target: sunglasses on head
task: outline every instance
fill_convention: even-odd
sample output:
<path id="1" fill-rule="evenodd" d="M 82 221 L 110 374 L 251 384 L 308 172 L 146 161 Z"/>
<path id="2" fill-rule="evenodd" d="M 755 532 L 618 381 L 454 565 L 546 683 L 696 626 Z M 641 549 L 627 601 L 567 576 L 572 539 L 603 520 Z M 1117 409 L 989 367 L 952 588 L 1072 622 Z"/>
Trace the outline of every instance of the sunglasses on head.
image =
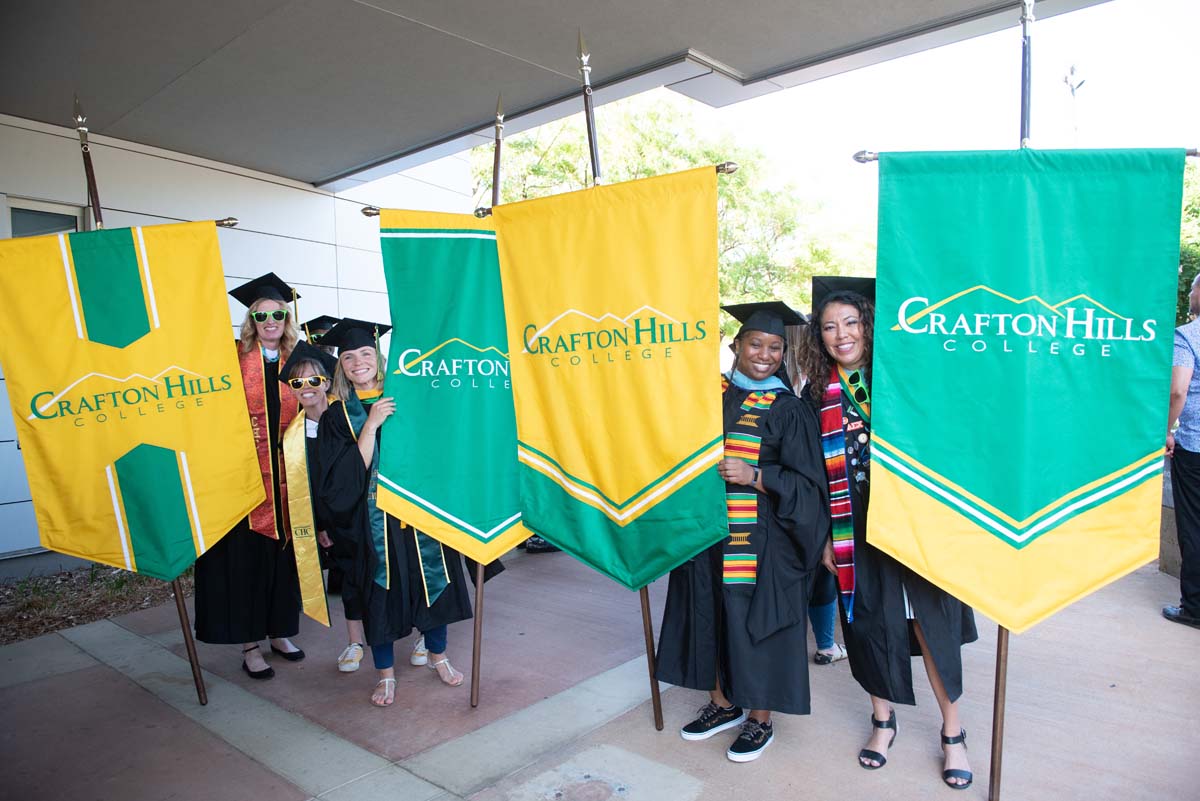
<path id="1" fill-rule="evenodd" d="M 289 378 L 288 383 L 292 389 L 299 390 L 306 386 L 313 387 L 318 387 L 330 380 L 325 375 L 311 375 L 305 377 Z"/>
<path id="2" fill-rule="evenodd" d="M 281 310 L 267 311 L 255 311 L 250 313 L 251 318 L 256 322 L 263 323 L 270 319 L 277 321 L 282 321 L 287 318 L 289 311 L 285 309 Z"/>

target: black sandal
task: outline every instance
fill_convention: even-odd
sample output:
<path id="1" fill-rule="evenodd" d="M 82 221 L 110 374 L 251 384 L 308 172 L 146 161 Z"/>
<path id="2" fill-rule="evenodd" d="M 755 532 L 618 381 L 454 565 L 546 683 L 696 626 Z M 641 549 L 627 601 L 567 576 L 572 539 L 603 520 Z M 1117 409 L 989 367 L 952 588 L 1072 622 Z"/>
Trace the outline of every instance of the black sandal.
<path id="1" fill-rule="evenodd" d="M 242 668 L 250 678 L 254 679 L 263 680 L 272 678 L 275 674 L 274 668 L 268 666 L 262 670 L 254 671 L 249 668 L 245 661 L 245 656 L 243 659 Z M 248 648 L 244 648 L 242 652 L 244 656 L 248 652 L 258 649 L 259 646 L 256 644 Z"/>
<path id="2" fill-rule="evenodd" d="M 961 769 L 947 769 L 942 772 L 943 782 L 952 789 L 962 790 L 971 786 L 973 779 L 973 772 Z M 965 729 L 960 729 L 960 735 L 948 737 L 942 733 L 941 740 L 943 748 L 948 745 L 962 744 L 966 750 L 966 734 Z M 950 781 L 954 779 L 965 779 L 965 783 L 960 784 Z"/>
<path id="3" fill-rule="evenodd" d="M 887 757 L 873 750 L 861 749 L 858 757 L 860 767 L 870 770 L 882 768 L 887 762 Z M 872 712 L 870 719 L 873 726 L 880 729 L 891 729 L 893 732 L 887 746 L 890 749 L 898 733 L 898 728 L 894 709 L 892 709 L 888 721 L 880 721 L 875 719 Z M 872 765 L 865 763 L 866 759 L 877 761 L 879 765 Z"/>

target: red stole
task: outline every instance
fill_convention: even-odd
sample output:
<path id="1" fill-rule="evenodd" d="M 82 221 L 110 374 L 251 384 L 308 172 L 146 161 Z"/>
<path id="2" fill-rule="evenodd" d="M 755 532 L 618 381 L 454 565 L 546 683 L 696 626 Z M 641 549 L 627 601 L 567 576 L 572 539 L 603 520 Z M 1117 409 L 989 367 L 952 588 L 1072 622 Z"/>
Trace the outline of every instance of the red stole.
<path id="1" fill-rule="evenodd" d="M 267 416 L 265 383 L 263 359 L 260 348 L 256 346 L 249 352 L 242 352 L 239 347 L 239 360 L 258 460 L 265 490 L 266 500 L 250 512 L 250 528 L 256 532 L 277 540 L 275 504 L 280 503 L 284 532 L 290 532 L 286 487 L 286 474 L 282 467 L 282 452 L 278 453 L 278 463 L 272 458 Z M 296 404 L 286 402 L 281 390 L 279 427 L 274 439 L 278 449 L 283 437 L 283 433 L 297 413 Z M 280 352 L 280 365 L 286 360 L 287 354 Z M 277 498 L 275 490 L 277 485 L 279 489 Z"/>

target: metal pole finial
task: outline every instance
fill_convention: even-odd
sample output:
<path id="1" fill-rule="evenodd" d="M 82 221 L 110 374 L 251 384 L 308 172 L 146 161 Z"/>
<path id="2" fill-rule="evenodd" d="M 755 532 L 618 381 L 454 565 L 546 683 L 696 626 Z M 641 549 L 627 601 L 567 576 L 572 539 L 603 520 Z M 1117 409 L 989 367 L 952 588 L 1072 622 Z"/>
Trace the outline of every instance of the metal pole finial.
<path id="1" fill-rule="evenodd" d="M 504 121 L 505 117 L 502 102 L 502 92 L 499 92 L 497 98 L 497 102 L 495 115 L 496 125 L 497 127 L 502 129 L 504 125 Z"/>
<path id="2" fill-rule="evenodd" d="M 732 161 L 726 161 L 716 165 L 716 173 L 724 175 L 730 175 L 735 173 L 739 168 L 739 164 Z"/>
<path id="3" fill-rule="evenodd" d="M 487 207 L 480 207 L 475 209 L 474 214 L 475 218 L 483 219 L 492 214 L 492 209 Z"/>
<path id="4" fill-rule="evenodd" d="M 235 228 L 239 223 L 239 219 L 235 217 L 227 217 L 215 221 L 215 226 L 226 228 Z"/>
<path id="5" fill-rule="evenodd" d="M 361 208 L 361 214 L 366 217 L 376 217 L 380 215 L 380 210 L 378 207 L 369 205 Z"/>
<path id="6" fill-rule="evenodd" d="M 854 160 L 859 163 L 866 163 L 874 161 L 878 161 L 879 155 L 877 152 L 868 150 L 860 150 L 853 155 Z"/>

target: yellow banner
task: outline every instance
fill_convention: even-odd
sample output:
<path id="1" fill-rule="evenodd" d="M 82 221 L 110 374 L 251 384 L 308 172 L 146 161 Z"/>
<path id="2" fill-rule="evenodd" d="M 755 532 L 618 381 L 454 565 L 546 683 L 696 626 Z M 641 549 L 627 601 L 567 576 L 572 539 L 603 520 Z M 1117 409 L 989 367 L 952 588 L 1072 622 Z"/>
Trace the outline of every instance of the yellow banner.
<path id="1" fill-rule="evenodd" d="M 172 580 L 264 499 L 231 330 L 215 224 L 206 222 L 46 236 L 0 242 L 0 296 L 5 297 L 5 313 L 0 316 L 0 355 L 43 545 L 49 549 Z"/>
<path id="2" fill-rule="evenodd" d="M 637 589 L 727 534 L 723 485 L 713 467 L 722 456 L 721 389 L 713 377 L 718 370 L 716 172 L 706 168 L 494 208 L 516 416 L 520 495 L 524 525 L 625 585 Z"/>

